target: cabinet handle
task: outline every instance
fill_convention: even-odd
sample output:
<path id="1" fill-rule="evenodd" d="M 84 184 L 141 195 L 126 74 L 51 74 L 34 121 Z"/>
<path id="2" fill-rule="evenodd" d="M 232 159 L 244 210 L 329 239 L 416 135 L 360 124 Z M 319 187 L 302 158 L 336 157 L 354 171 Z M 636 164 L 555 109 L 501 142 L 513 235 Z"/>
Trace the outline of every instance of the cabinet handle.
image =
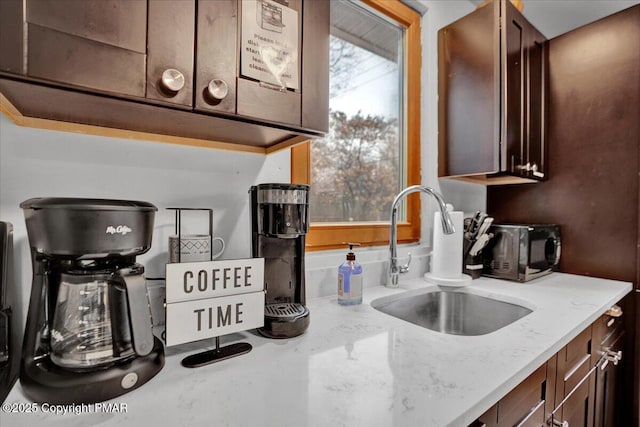
<path id="1" fill-rule="evenodd" d="M 227 83 L 221 79 L 212 79 L 209 83 L 206 89 L 206 92 L 209 97 L 215 101 L 221 101 L 227 96 L 229 91 Z"/>
<path id="2" fill-rule="evenodd" d="M 162 74 L 161 80 L 161 85 L 164 90 L 174 95 L 184 87 L 185 83 L 185 78 L 183 74 L 178 70 L 171 68 L 165 70 Z"/>
<path id="3" fill-rule="evenodd" d="M 619 305 L 614 305 L 605 313 L 606 315 L 617 318 L 617 317 L 621 317 L 623 313 L 621 307 L 617 306 Z"/>
<path id="4" fill-rule="evenodd" d="M 553 419 L 551 420 L 550 420 L 548 424 L 549 426 L 558 427 L 569 427 L 569 425 L 568 421 L 562 421 Z"/>
<path id="5" fill-rule="evenodd" d="M 545 400 L 543 399 L 534 406 L 530 411 L 515 427 L 522 427 L 539 409 L 541 407 L 545 404 Z"/>
<path id="6" fill-rule="evenodd" d="M 578 383 L 574 387 L 570 392 L 566 394 L 564 398 L 556 407 L 551 414 L 552 417 L 564 404 L 579 388 L 584 382 L 588 380 L 591 375 L 597 370 L 598 366 L 597 364 L 592 367 Z M 566 424 L 549 424 L 552 425 L 560 425 L 564 427 L 568 427 L 568 423 Z M 557 421 L 552 418 L 549 422 L 554 423 Z M 565 377 L 566 382 L 567 377 Z"/>
<path id="7" fill-rule="evenodd" d="M 606 359 L 614 363 L 614 365 L 617 365 L 618 363 L 622 358 L 622 352 L 621 350 L 616 352 L 612 350 L 607 350 L 605 355 L 604 356 Z"/>
<path id="8" fill-rule="evenodd" d="M 607 366 L 609 362 L 613 362 L 614 365 L 618 365 L 619 361 L 622 360 L 622 350 L 616 352 L 609 349 L 601 353 L 603 354 L 597 365 L 599 365 L 601 370 L 604 370 Z"/>
<path id="9" fill-rule="evenodd" d="M 579 369 L 582 365 L 588 362 L 591 358 L 591 354 L 587 354 L 579 361 L 565 374 L 563 379 L 565 382 L 569 380 Z"/>
<path id="10" fill-rule="evenodd" d="M 531 172 L 531 174 L 535 176 L 540 178 L 544 178 L 545 174 L 543 172 L 539 172 L 538 169 L 538 165 L 535 163 L 531 164 L 530 162 L 528 163 L 523 165 L 519 165 L 515 166 L 515 169 L 520 171 Z"/>

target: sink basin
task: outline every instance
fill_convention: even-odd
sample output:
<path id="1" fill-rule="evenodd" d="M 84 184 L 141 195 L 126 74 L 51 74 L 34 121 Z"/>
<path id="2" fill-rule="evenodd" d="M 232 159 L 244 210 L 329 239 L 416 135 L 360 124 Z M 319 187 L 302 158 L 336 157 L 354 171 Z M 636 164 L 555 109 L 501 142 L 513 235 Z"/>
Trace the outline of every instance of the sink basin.
<path id="1" fill-rule="evenodd" d="M 447 334 L 473 336 L 488 334 L 510 324 L 532 312 L 529 308 L 520 305 L 470 293 L 440 290 L 432 290 L 425 292 L 417 293 L 412 291 L 375 300 L 370 304 L 376 309 L 387 314 L 428 329 Z"/>

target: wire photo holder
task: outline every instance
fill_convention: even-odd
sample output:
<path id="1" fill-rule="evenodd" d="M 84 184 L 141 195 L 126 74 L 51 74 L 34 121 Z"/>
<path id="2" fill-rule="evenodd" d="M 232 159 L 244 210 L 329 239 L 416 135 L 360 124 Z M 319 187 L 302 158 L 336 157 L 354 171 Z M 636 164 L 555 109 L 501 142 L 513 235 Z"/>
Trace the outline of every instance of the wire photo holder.
<path id="1" fill-rule="evenodd" d="M 216 348 L 188 356 L 181 361 L 182 366 L 190 368 L 199 367 L 225 360 L 250 352 L 253 347 L 248 343 L 236 343 L 221 347 L 220 336 L 263 326 L 264 318 L 264 259 L 260 258 L 214 261 L 224 250 L 224 242 L 221 238 L 222 250 L 214 255 L 211 246 L 214 240 L 213 233 L 213 210 L 206 208 L 167 208 L 175 211 L 175 248 L 170 248 L 170 261 L 166 266 L 166 345 L 171 346 L 210 338 L 214 338 Z M 185 239 L 190 238 L 182 232 L 182 211 L 199 211 L 208 213 L 209 260 L 202 260 L 206 247 L 196 248 L 195 254 L 200 260 L 182 262 Z M 172 249 L 177 256 L 171 257 Z M 203 243 L 199 240 L 195 243 Z"/>

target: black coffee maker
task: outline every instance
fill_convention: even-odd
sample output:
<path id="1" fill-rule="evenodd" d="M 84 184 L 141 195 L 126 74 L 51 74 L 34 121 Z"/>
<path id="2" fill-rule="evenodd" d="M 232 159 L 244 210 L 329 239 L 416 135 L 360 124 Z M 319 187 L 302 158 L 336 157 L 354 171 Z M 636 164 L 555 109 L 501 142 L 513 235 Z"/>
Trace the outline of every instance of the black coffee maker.
<path id="1" fill-rule="evenodd" d="M 150 249 L 156 206 L 146 202 L 114 200 L 62 198 L 35 198 L 22 202 L 32 257 L 33 281 L 24 340 L 20 379 L 25 394 L 34 401 L 60 404 L 73 403 L 92 403 L 111 399 L 141 386 L 158 373 L 164 365 L 163 345 L 152 333 L 152 325 L 143 266 L 135 262 L 136 257 Z"/>
<path id="2" fill-rule="evenodd" d="M 264 327 L 257 330 L 262 334 L 270 338 L 288 338 L 300 335 L 309 327 L 309 311 L 305 304 L 305 236 L 308 231 L 309 223 L 308 198 L 310 186 L 297 184 L 261 184 L 250 188 L 252 232 L 252 256 L 265 258 L 264 286 L 265 292 L 265 314 Z"/>
<path id="3" fill-rule="evenodd" d="M 20 357 L 19 346 L 22 332 L 19 328 L 20 324 L 17 320 L 15 311 L 15 298 L 16 286 L 13 268 L 14 261 L 13 252 L 13 227 L 11 223 L 0 221 L 0 404 L 4 402 L 18 376 Z"/>

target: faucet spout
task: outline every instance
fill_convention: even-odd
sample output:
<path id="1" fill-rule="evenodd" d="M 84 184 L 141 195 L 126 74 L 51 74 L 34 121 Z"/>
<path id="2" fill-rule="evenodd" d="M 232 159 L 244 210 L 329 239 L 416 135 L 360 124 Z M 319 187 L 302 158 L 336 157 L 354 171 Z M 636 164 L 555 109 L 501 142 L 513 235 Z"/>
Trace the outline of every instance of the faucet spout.
<path id="1" fill-rule="evenodd" d="M 399 202 L 410 194 L 416 192 L 420 192 L 428 194 L 434 197 L 438 204 L 441 213 L 442 225 L 445 234 L 451 234 L 455 232 L 453 223 L 447 209 L 445 201 L 441 194 L 429 187 L 416 185 L 405 188 L 395 198 L 391 207 L 390 234 L 390 241 L 389 245 L 390 261 L 386 285 L 387 287 L 398 288 L 399 274 L 408 272 L 411 258 L 410 254 L 408 264 L 401 266 L 398 265 L 397 249 L 397 211 Z"/>

